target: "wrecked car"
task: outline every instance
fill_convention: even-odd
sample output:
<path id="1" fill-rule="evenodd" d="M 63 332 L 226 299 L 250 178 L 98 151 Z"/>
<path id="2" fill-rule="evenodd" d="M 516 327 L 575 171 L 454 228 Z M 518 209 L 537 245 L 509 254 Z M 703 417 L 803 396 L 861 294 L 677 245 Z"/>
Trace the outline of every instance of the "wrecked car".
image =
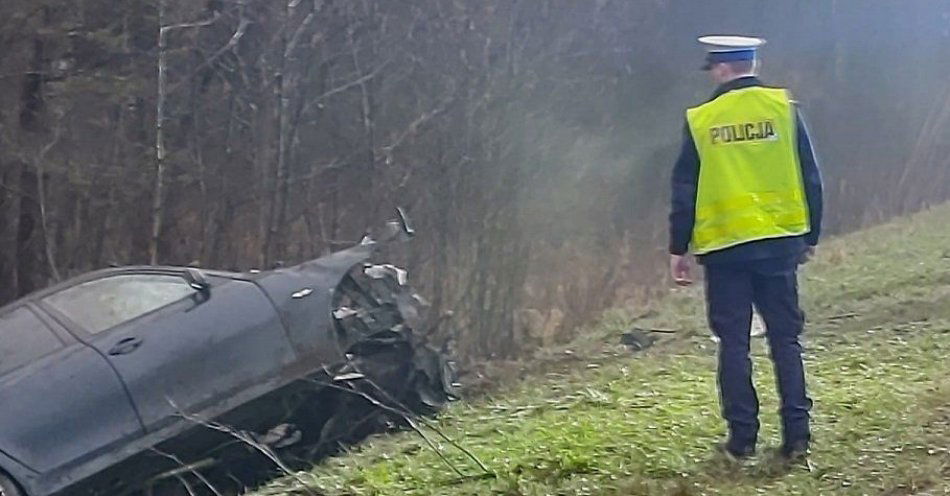
<path id="1" fill-rule="evenodd" d="M 390 222 L 388 240 L 365 239 L 354 247 L 292 267 L 242 273 L 215 271 L 183 267 L 121 267 L 86 274 L 14 302 L 0 310 L 0 496 L 45 496 L 55 494 L 132 494 L 165 478 L 194 474 L 207 467 L 230 463 L 237 457 L 302 446 L 293 456 L 310 457 L 361 429 L 377 429 L 367 398 L 374 394 L 401 411 L 430 412 L 439 409 L 452 395 L 451 370 L 445 358 L 421 339 L 420 299 L 408 289 L 403 270 L 368 262 L 379 247 L 398 237 L 411 237 L 412 230 L 401 211 L 398 221 Z"/>

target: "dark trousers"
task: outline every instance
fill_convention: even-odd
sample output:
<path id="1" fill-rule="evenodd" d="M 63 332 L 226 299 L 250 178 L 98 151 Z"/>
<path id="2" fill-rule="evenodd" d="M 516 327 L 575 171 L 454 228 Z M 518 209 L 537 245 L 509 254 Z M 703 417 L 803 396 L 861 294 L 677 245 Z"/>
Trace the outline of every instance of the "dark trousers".
<path id="1" fill-rule="evenodd" d="M 755 261 L 743 264 L 719 264 L 706 266 L 706 294 L 709 320 L 712 331 L 720 338 L 718 376 L 722 412 L 730 431 L 730 448 L 740 450 L 755 446 L 759 427 L 758 415 L 759 403 L 752 380 L 752 364 L 749 356 L 751 319 L 754 304 L 764 320 L 776 376 L 777 387 L 781 400 L 781 413 L 784 441 L 787 445 L 810 441 L 809 414 L 812 403 L 807 395 L 799 337 L 803 329 L 804 315 L 798 306 L 797 259 L 790 258 Z"/>

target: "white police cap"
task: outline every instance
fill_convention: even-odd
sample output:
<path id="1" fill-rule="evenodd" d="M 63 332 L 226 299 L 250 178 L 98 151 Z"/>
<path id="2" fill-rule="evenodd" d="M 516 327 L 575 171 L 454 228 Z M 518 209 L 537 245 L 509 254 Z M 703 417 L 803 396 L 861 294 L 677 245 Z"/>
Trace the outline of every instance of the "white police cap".
<path id="1" fill-rule="evenodd" d="M 706 63 L 702 69 L 707 70 L 714 64 L 724 62 L 728 62 L 746 60 L 755 60 L 757 49 L 766 43 L 765 39 L 753 37 L 730 35 L 710 35 L 698 38 L 698 41 L 703 45 L 707 52 Z"/>

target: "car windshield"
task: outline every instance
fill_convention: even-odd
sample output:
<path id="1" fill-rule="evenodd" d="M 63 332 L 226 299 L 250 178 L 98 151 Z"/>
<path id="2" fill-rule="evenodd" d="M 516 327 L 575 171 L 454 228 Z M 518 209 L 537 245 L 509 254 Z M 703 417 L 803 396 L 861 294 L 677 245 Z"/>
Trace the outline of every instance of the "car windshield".
<path id="1" fill-rule="evenodd" d="M 58 311 L 91 333 L 98 333 L 167 305 L 191 295 L 195 292 L 182 278 L 173 275 L 151 274 L 117 275 L 88 282 L 66 289 L 48 297 L 44 301 Z"/>

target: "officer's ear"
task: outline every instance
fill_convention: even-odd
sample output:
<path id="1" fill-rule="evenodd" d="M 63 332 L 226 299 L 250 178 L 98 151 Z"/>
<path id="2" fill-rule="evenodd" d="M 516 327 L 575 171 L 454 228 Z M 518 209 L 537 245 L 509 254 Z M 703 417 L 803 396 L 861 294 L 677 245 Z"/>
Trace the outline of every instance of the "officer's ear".
<path id="1" fill-rule="evenodd" d="M 729 69 L 727 64 L 720 62 L 711 64 L 708 72 L 710 76 L 714 82 L 719 83 L 723 82 L 727 77 L 726 73 Z"/>

